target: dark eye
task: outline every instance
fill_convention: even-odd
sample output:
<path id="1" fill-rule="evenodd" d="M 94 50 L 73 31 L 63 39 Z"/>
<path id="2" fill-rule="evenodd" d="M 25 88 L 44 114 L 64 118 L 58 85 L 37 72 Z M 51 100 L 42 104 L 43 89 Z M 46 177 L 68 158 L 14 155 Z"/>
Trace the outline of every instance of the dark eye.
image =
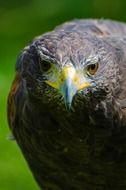
<path id="1" fill-rule="evenodd" d="M 87 67 L 87 74 L 90 75 L 95 75 L 95 74 L 98 69 L 98 63 L 94 64 L 92 64 Z"/>
<path id="2" fill-rule="evenodd" d="M 51 66 L 51 63 L 47 61 L 43 61 L 45 60 L 41 61 L 41 67 L 42 71 L 46 72 L 50 70 Z"/>

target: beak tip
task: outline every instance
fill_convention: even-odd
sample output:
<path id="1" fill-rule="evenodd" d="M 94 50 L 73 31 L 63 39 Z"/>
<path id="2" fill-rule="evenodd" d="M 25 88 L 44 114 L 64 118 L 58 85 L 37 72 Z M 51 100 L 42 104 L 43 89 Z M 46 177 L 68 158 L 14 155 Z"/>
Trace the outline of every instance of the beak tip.
<path id="1" fill-rule="evenodd" d="M 74 94 L 68 93 L 66 93 L 64 98 L 66 109 L 69 110 L 71 109 L 73 98 Z"/>
<path id="2" fill-rule="evenodd" d="M 73 104 L 70 103 L 65 103 L 66 109 L 69 110 L 71 109 L 71 105 Z"/>

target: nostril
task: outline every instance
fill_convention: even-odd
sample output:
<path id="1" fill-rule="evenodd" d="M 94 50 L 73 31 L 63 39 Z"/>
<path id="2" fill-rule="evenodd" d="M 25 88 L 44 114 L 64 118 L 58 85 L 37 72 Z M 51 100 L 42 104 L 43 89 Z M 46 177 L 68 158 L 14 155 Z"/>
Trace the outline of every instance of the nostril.
<path id="1" fill-rule="evenodd" d="M 63 78 L 61 78 L 61 82 L 63 82 Z"/>

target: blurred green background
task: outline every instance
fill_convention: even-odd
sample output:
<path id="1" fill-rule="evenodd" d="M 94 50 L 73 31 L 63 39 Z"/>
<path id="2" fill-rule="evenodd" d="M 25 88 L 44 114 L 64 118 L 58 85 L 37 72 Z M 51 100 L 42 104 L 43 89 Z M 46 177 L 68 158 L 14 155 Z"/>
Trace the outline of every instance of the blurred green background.
<path id="1" fill-rule="evenodd" d="M 10 133 L 7 122 L 6 113 L 6 104 L 7 96 L 12 80 L 14 76 L 14 67 L 16 60 L 17 56 L 22 48 L 34 37 L 49 30 L 51 30 L 57 25 L 67 20 L 70 20 L 76 18 L 108 18 L 117 20 L 126 21 L 126 16 L 125 12 L 126 8 L 126 0 L 5 0 L 0 0 L 0 190 L 38 190 L 37 186 L 33 179 L 32 175 L 19 149 L 14 141 L 9 141 L 7 137 Z"/>

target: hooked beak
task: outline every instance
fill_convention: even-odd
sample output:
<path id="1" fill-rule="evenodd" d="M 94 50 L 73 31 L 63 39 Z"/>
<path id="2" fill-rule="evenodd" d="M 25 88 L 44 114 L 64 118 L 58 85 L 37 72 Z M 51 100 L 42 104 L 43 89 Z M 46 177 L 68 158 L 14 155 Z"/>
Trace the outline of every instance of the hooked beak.
<path id="1" fill-rule="evenodd" d="M 90 86 L 90 83 L 86 81 L 86 79 L 77 73 L 75 68 L 71 66 L 65 66 L 62 71 L 59 77 L 58 76 L 58 80 L 54 81 L 46 81 L 46 83 L 54 88 L 58 89 L 63 96 L 64 98 L 65 103 L 67 108 L 70 109 L 71 107 L 72 101 L 74 96 L 77 92 L 78 91 L 86 88 Z M 84 79 L 81 79 L 82 78 Z"/>

